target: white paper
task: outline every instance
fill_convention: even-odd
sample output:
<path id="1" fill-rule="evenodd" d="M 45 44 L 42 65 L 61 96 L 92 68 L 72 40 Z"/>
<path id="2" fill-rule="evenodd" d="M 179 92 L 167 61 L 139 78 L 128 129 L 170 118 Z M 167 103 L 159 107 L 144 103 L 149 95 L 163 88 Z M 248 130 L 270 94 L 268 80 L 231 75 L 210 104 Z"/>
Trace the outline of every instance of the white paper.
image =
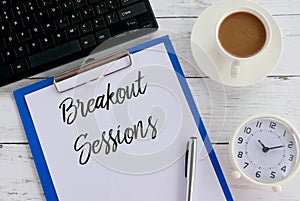
<path id="1" fill-rule="evenodd" d="M 194 195 L 195 200 L 226 200 L 207 153 L 171 62 L 163 44 L 160 44 L 136 53 L 132 55 L 133 65 L 129 68 L 74 89 L 63 93 L 58 93 L 53 85 L 47 87 L 25 96 L 50 173 L 59 199 L 63 201 L 80 201 L 84 200 L 93 201 L 185 201 L 186 185 L 186 180 L 184 176 L 185 154 L 188 139 L 192 136 L 198 137 L 198 154 Z M 110 109 L 100 108 L 88 113 L 86 117 L 82 117 L 81 111 L 77 109 L 77 117 L 73 118 L 71 112 L 64 116 L 71 115 L 69 120 L 75 120 L 69 125 L 63 121 L 63 110 L 59 106 L 68 98 L 76 103 L 78 98 L 85 106 L 89 103 L 93 105 L 91 99 L 100 100 L 99 96 L 107 94 L 108 83 L 110 83 L 110 91 L 116 91 L 121 87 L 125 89 L 134 86 L 136 91 L 140 83 L 140 91 L 145 91 L 137 96 L 126 100 L 121 104 L 110 104 Z M 143 124 L 144 133 L 151 115 L 151 125 L 148 129 L 147 137 L 143 138 L 139 132 L 137 139 L 134 138 L 130 144 L 123 143 L 118 145 L 114 153 L 111 146 L 108 154 L 104 153 L 107 146 L 103 143 L 99 153 L 91 155 L 84 165 L 79 164 L 80 154 L 83 149 L 82 161 L 86 160 L 87 146 L 83 144 L 87 142 L 94 143 L 98 152 L 103 131 L 106 131 L 106 137 L 110 129 L 123 131 L 127 128 L 133 128 L 140 120 Z M 113 63 L 109 68 L 124 64 L 124 59 Z M 128 143 L 130 139 L 130 129 L 128 129 Z M 77 152 L 74 147 L 78 150 L 81 146 L 85 146 Z M 152 125 L 157 121 L 156 126 Z"/>

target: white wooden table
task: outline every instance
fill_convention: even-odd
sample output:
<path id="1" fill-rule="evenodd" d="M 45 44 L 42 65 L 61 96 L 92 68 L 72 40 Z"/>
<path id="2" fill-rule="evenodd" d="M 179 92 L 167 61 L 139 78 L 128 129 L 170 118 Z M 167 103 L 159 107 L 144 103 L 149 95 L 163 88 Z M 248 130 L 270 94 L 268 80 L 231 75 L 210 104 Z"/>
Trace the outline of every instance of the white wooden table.
<path id="1" fill-rule="evenodd" d="M 253 0 L 270 12 L 278 23 L 282 32 L 283 42 L 283 49 L 280 61 L 276 69 L 263 80 L 252 86 L 240 88 L 234 87 L 223 87 L 216 83 L 199 71 L 195 70 L 196 65 L 192 57 L 190 46 L 190 39 L 191 31 L 197 17 L 205 8 L 218 1 L 214 0 L 151 0 L 152 5 L 160 26 L 161 31 L 168 33 L 172 40 L 178 55 L 181 59 L 181 63 L 200 112 L 208 130 L 211 140 L 215 145 L 215 149 L 235 200 L 246 201 L 261 200 L 300 201 L 300 195 L 299 189 L 300 177 L 299 172 L 293 180 L 284 185 L 281 193 L 273 193 L 270 188 L 258 187 L 243 180 L 235 180 L 231 178 L 232 167 L 229 161 L 228 152 L 228 142 L 233 131 L 240 121 L 254 114 L 263 113 L 273 113 L 288 119 L 300 131 L 300 59 L 299 55 L 300 43 L 300 0 Z M 44 196 L 25 134 L 15 104 L 12 91 L 62 71 L 62 69 L 56 69 L 0 88 L 0 201 L 33 200 L 45 200 Z M 162 33 L 158 32 L 153 37 Z"/>

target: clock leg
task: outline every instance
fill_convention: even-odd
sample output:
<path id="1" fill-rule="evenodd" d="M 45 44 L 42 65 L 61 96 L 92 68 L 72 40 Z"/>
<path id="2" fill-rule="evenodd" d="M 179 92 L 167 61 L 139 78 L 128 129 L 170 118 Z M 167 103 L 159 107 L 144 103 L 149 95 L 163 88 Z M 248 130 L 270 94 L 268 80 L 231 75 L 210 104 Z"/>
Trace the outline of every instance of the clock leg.
<path id="1" fill-rule="evenodd" d="M 273 186 L 272 189 L 274 192 L 281 192 L 282 189 L 280 185 L 276 185 L 278 186 Z"/>
<path id="2" fill-rule="evenodd" d="M 232 177 L 236 179 L 240 179 L 241 177 L 241 173 L 239 171 L 235 170 L 236 171 L 233 171 L 231 175 L 232 175 Z"/>

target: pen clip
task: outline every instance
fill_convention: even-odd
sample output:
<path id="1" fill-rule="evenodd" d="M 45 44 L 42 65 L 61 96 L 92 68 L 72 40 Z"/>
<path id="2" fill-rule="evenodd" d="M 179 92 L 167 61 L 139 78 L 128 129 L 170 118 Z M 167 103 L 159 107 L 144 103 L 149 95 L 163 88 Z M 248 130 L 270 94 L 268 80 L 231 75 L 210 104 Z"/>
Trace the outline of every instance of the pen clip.
<path id="1" fill-rule="evenodd" d="M 189 143 L 188 141 L 185 155 L 185 178 L 187 178 L 188 163 L 188 159 L 189 149 Z"/>
<path id="2" fill-rule="evenodd" d="M 192 201 L 193 195 L 193 190 L 195 175 L 196 166 L 197 154 L 197 138 L 195 137 L 191 137 L 187 144 L 186 161 L 186 168 L 185 172 L 187 180 L 187 186 L 186 197 L 186 201 Z"/>
<path id="3" fill-rule="evenodd" d="M 194 172 L 196 160 L 197 150 L 197 138 L 195 137 L 191 137 L 189 141 L 187 142 L 187 146 L 185 158 L 185 177 L 188 178 L 191 171 Z"/>

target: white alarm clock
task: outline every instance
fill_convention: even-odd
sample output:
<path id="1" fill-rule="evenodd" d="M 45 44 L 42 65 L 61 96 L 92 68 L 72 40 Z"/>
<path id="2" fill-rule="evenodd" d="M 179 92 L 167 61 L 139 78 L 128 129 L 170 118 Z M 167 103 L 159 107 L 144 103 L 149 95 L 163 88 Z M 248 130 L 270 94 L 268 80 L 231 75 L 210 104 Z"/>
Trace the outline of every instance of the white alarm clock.
<path id="1" fill-rule="evenodd" d="M 232 172 L 232 176 L 237 179 L 242 177 L 256 184 L 262 185 L 271 186 L 274 191 L 281 191 L 281 183 L 285 182 L 292 178 L 297 172 L 299 168 L 299 149 L 300 139 L 297 131 L 289 122 L 282 118 L 274 115 L 266 114 L 253 116 L 243 122 L 237 129 L 230 142 L 230 154 L 233 165 L 236 170 Z"/>

